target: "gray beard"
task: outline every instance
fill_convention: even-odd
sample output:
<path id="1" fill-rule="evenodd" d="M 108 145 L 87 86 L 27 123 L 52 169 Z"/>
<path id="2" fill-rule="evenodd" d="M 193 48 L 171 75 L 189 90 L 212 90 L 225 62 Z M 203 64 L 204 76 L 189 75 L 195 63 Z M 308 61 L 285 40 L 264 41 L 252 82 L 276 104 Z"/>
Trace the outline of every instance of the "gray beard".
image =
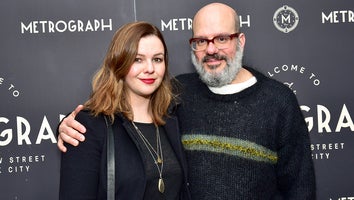
<path id="1" fill-rule="evenodd" d="M 237 49 L 233 59 L 231 59 L 231 60 L 221 56 L 221 58 L 225 60 L 226 62 L 226 67 L 220 72 L 207 72 L 204 68 L 202 64 L 203 64 L 204 57 L 201 62 L 198 62 L 196 57 L 193 51 L 191 53 L 192 62 L 195 67 L 196 70 L 200 77 L 200 78 L 207 86 L 212 87 L 221 87 L 231 83 L 236 77 L 237 73 L 238 73 L 242 66 L 243 49 L 239 48 L 239 45 L 237 45 Z M 208 66 L 212 69 L 215 68 L 216 70 L 217 66 Z M 214 55 L 217 56 L 219 55 Z"/>

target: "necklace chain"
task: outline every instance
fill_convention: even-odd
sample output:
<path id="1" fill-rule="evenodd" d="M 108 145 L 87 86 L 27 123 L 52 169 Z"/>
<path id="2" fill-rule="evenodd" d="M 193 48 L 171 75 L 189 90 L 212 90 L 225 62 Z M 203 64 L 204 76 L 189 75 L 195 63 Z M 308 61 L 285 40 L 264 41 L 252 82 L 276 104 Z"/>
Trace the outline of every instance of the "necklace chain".
<path id="1" fill-rule="evenodd" d="M 151 144 L 142 133 L 138 127 L 137 127 L 133 121 L 132 120 L 132 124 L 134 127 L 139 136 L 148 150 L 157 168 L 159 175 L 158 188 L 161 193 L 165 192 L 164 191 L 164 183 L 162 175 L 163 169 L 163 157 L 161 141 L 159 130 L 159 128 L 160 127 L 156 126 L 156 151 Z M 155 157 L 156 155 L 156 159 Z M 159 165 L 160 163 L 160 167 Z"/>

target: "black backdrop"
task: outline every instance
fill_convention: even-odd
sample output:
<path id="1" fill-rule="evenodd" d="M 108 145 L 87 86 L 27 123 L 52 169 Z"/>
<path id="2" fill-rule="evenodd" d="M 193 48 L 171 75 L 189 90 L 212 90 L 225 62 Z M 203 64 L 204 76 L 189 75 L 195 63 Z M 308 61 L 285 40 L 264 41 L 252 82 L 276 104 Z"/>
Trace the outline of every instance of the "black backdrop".
<path id="1" fill-rule="evenodd" d="M 60 155 L 56 146 L 55 132 L 59 120 L 79 103 L 83 103 L 89 94 L 91 76 L 100 65 L 114 31 L 124 23 L 136 20 L 145 20 L 153 23 L 163 31 L 169 49 L 171 71 L 173 75 L 194 71 L 190 61 L 190 52 L 187 41 L 191 36 L 191 20 L 197 9 L 212 1 L 166 0 L 142 0 L 128 1 L 106 0 L 97 1 L 91 0 L 60 0 L 33 0 L 29 1 L 11 0 L 2 0 L 0 4 L 0 147 L 0 199 L 58 199 Z M 354 51 L 354 2 L 350 0 L 337 1 L 333 0 L 296 1 L 282 0 L 267 1 L 229 0 L 224 2 L 235 8 L 241 17 L 242 30 L 246 35 L 246 43 L 244 63 L 257 69 L 289 86 L 297 95 L 310 131 L 311 145 L 316 172 L 318 188 L 318 199 L 354 199 L 354 190 L 351 182 L 354 178 L 352 167 L 354 163 L 354 126 L 352 117 L 354 112 L 354 96 L 352 90 L 353 83 Z"/>

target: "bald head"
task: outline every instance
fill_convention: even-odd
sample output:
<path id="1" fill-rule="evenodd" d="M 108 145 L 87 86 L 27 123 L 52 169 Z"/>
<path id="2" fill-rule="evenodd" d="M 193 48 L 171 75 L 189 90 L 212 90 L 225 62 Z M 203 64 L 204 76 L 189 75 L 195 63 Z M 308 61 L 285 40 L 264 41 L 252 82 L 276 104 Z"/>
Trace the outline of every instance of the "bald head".
<path id="1" fill-rule="evenodd" d="M 212 3 L 203 7 L 198 11 L 194 17 L 193 22 L 193 32 L 194 36 L 198 36 L 206 34 L 214 33 L 231 32 L 239 32 L 239 19 L 237 14 L 235 10 L 229 6 L 225 4 L 219 3 Z"/>

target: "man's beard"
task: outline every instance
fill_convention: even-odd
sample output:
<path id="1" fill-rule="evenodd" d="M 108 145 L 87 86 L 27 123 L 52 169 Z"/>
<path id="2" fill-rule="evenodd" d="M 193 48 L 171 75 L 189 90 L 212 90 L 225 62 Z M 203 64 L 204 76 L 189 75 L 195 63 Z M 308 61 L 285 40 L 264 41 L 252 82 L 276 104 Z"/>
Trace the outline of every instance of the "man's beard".
<path id="1" fill-rule="evenodd" d="M 237 48 L 234 57 L 234 59 L 229 59 L 225 56 L 217 54 L 209 55 L 205 56 L 202 60 L 201 62 L 198 62 L 196 57 L 193 51 L 191 52 L 192 62 L 195 67 L 196 70 L 199 75 L 201 80 L 207 85 L 210 87 L 221 87 L 225 85 L 230 84 L 235 78 L 242 66 L 243 49 L 240 48 L 240 45 L 237 45 Z M 207 66 L 212 69 L 212 71 L 210 72 L 206 71 L 204 67 L 203 68 L 203 63 L 210 58 L 218 59 L 221 60 L 225 60 L 226 64 L 225 68 L 220 72 L 213 72 L 214 67 L 215 69 L 219 66 Z"/>

